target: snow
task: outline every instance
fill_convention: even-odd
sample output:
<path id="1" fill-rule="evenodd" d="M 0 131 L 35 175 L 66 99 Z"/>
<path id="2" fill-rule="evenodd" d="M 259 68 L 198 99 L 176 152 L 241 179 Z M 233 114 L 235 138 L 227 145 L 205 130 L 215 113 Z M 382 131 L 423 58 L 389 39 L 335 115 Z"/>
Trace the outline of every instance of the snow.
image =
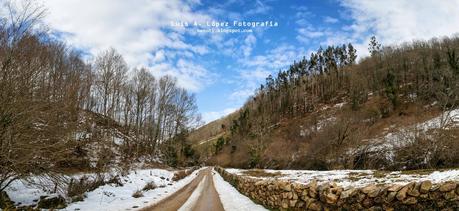
<path id="1" fill-rule="evenodd" d="M 436 171 L 429 175 L 427 179 L 430 180 L 434 181 L 432 182 L 449 181 L 459 181 L 459 170 L 450 170 L 446 171 L 442 171 L 444 172 Z"/>
<path id="2" fill-rule="evenodd" d="M 369 145 L 362 145 L 360 148 L 351 150 L 348 152 L 351 154 L 362 149 L 365 149 L 371 151 L 377 151 L 384 152 L 386 159 L 393 160 L 394 156 L 394 149 L 405 146 L 410 141 L 416 140 L 416 136 L 420 135 L 424 135 L 427 137 L 431 137 L 431 130 L 442 128 L 447 129 L 459 127 L 459 108 L 454 110 L 446 111 L 436 117 L 426 121 L 409 126 L 400 128 L 394 131 L 389 131 L 389 129 L 385 129 L 386 133 L 380 137 L 368 140 Z M 395 127 L 394 125 L 391 125 L 391 129 Z"/>
<path id="3" fill-rule="evenodd" d="M 401 128 L 400 130 L 393 133 L 388 133 L 381 139 L 389 142 L 396 146 L 404 143 L 399 142 L 409 137 L 415 136 L 416 131 L 422 132 L 426 132 L 432 129 L 446 128 L 446 129 L 459 126 L 459 108 L 454 110 L 446 111 L 437 117 L 431 119 L 424 122 L 413 125 L 406 128 Z"/>
<path id="4" fill-rule="evenodd" d="M 333 116 L 326 119 L 320 120 L 319 121 L 317 125 L 317 130 L 321 130 L 322 129 L 326 126 L 330 124 L 331 122 L 335 122 L 337 120 L 336 117 Z"/>
<path id="5" fill-rule="evenodd" d="M 9 187 L 6 188 L 6 191 L 12 201 L 16 202 L 16 204 L 20 203 L 20 205 L 28 205 L 35 204 L 34 200 L 38 200 L 42 195 L 48 195 L 49 193 L 40 188 L 33 185 L 28 182 L 20 180 L 15 180 L 17 181 L 12 182 Z"/>
<path id="6" fill-rule="evenodd" d="M 191 195 L 184 204 L 180 207 L 178 211 L 187 211 L 192 209 L 197 202 L 204 188 L 204 184 L 207 178 L 207 174 L 200 182 Z"/>
<path id="7" fill-rule="evenodd" d="M 231 185 L 227 182 L 215 171 L 212 172 L 216 190 L 218 193 L 223 206 L 226 211 L 263 211 L 267 210 L 263 206 L 256 204 L 247 197 L 243 195 L 239 192 Z"/>
<path id="8" fill-rule="evenodd" d="M 334 108 L 342 108 L 346 103 L 347 102 L 343 102 L 341 103 L 336 104 L 335 103 Z"/>
<path id="9" fill-rule="evenodd" d="M 190 175 L 176 182 L 171 180 L 175 172 L 161 169 L 143 169 L 130 171 L 126 176 L 121 176 L 120 180 L 123 185 L 118 187 L 116 184 L 107 184 L 99 187 L 92 191 L 85 193 L 86 196 L 83 201 L 70 203 L 64 210 L 122 210 L 138 208 L 151 205 L 165 198 L 176 191 L 180 189 L 190 182 L 197 176 L 198 169 Z M 59 186 L 57 193 L 53 193 L 55 185 L 52 179 L 47 177 L 39 177 L 33 176 L 27 180 L 17 180 L 12 182 L 10 186 L 5 189 L 11 199 L 17 205 L 31 205 L 36 204 L 40 196 L 51 196 L 59 194 L 65 196 L 67 185 L 63 185 Z M 154 182 L 158 187 L 155 189 L 143 192 L 144 197 L 137 198 L 133 198 L 132 194 L 138 190 L 142 190 L 148 182 Z M 82 177 L 87 177 L 91 180 L 96 178 L 96 174 L 78 174 L 69 176 L 62 176 L 68 181 L 72 178 L 77 180 Z M 114 176 L 113 172 L 109 172 L 104 175 L 106 180 L 110 179 Z"/>
<path id="10" fill-rule="evenodd" d="M 124 144 L 124 139 L 118 137 L 114 137 L 114 142 L 116 145 L 120 145 Z"/>
<path id="11" fill-rule="evenodd" d="M 198 143 L 198 145 L 202 145 L 212 141 L 218 140 L 217 139 L 222 136 L 223 132 L 221 133 L 220 133 L 216 135 L 215 135 L 210 138 L 206 140 L 204 140 Z"/>
<path id="12" fill-rule="evenodd" d="M 456 169 L 440 171 L 434 171 L 428 174 L 412 172 L 411 173 L 398 171 L 388 172 L 369 170 L 344 170 L 322 171 L 298 170 L 259 170 L 269 173 L 277 174 L 277 176 L 271 177 L 258 177 L 248 176 L 244 173 L 249 170 L 235 169 L 225 169 L 230 173 L 254 178 L 284 180 L 306 184 L 310 183 L 311 181 L 315 180 L 320 184 L 328 182 L 334 182 L 343 187 L 361 187 L 373 184 L 406 184 L 410 182 L 417 181 L 429 180 L 435 183 L 447 181 L 459 181 L 459 170 Z"/>
<path id="13" fill-rule="evenodd" d="M 76 132 L 75 135 L 75 140 L 81 140 L 88 139 L 90 138 L 92 134 L 91 133 L 81 132 Z"/>
<path id="14" fill-rule="evenodd" d="M 16 206 L 27 206 L 36 204 L 40 197 L 41 196 L 65 195 L 67 188 L 67 184 L 70 179 L 73 178 L 77 180 L 84 176 L 88 178 L 88 180 L 93 180 L 96 178 L 95 174 L 76 174 L 72 176 L 60 176 L 59 179 L 64 182 L 57 183 L 56 180 L 49 176 L 44 175 L 42 176 L 31 176 L 25 180 L 21 179 L 16 180 L 11 183 L 5 190 L 12 201 L 14 201 Z M 110 178 L 109 173 L 107 173 L 106 178 L 108 179 Z"/>
<path id="15" fill-rule="evenodd" d="M 123 185 L 122 187 L 118 187 L 112 184 L 102 186 L 88 193 L 84 201 L 70 204 L 65 210 L 126 210 L 139 209 L 142 207 L 149 206 L 167 197 L 176 191 L 180 189 L 190 182 L 196 177 L 198 170 L 178 182 L 172 182 L 173 173 L 174 172 L 160 169 L 148 169 L 131 172 L 128 176 L 122 178 Z M 153 182 L 159 187 L 155 189 L 143 192 L 144 197 L 134 198 L 131 195 L 136 191 L 141 190 L 148 182 Z"/>
<path id="16" fill-rule="evenodd" d="M 447 128 L 459 126 L 459 109 L 454 109 L 456 110 L 447 111 L 445 112 L 441 115 L 437 117 L 427 121 L 417 126 L 421 128 L 421 129 L 426 130 L 438 128 L 443 127 L 443 126 Z"/>

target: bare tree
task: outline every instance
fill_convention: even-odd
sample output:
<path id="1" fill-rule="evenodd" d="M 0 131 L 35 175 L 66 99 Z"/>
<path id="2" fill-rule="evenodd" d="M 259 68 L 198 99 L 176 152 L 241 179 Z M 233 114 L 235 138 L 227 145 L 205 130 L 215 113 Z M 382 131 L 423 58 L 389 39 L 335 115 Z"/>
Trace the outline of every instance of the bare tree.
<path id="1" fill-rule="evenodd" d="M 110 47 L 110 49 L 103 52 L 96 58 L 95 66 L 96 70 L 96 77 L 97 75 L 96 83 L 98 90 L 102 99 L 102 105 L 101 112 L 105 115 L 109 116 L 113 118 L 115 113 L 116 103 L 119 99 L 119 95 L 122 83 L 126 76 L 127 66 L 122 56 L 114 49 Z"/>

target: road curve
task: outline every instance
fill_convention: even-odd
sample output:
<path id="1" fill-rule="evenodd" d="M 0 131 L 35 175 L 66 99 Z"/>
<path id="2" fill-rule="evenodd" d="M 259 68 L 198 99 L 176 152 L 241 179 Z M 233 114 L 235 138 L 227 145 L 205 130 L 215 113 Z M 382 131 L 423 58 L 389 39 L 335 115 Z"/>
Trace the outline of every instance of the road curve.
<path id="1" fill-rule="evenodd" d="M 198 199 L 191 210 L 194 211 L 224 211 L 224 209 L 214 185 L 212 173 L 212 168 L 208 168 L 200 171 L 195 179 L 191 182 L 185 186 L 168 197 L 151 206 L 141 209 L 143 211 L 176 211 L 181 208 L 192 194 L 202 180 L 205 179 L 202 185 L 203 187 Z"/>

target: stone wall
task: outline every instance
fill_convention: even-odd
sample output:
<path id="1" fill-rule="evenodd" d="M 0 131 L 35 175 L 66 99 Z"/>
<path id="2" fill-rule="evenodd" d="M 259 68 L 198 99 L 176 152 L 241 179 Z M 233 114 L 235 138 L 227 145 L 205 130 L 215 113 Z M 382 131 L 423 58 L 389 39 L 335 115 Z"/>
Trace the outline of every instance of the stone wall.
<path id="1" fill-rule="evenodd" d="M 414 182 L 404 185 L 391 184 L 381 185 L 371 185 L 359 188 L 344 188 L 339 186 L 334 183 L 318 184 L 317 181 L 312 181 L 308 184 L 302 184 L 272 179 L 256 179 L 229 173 L 222 168 L 216 166 L 216 169 L 224 179 L 230 183 L 243 194 L 247 196 L 256 202 L 270 209 L 291 210 L 459 210 L 459 181 L 454 181 L 445 182 L 438 184 L 434 184 L 430 181 Z"/>

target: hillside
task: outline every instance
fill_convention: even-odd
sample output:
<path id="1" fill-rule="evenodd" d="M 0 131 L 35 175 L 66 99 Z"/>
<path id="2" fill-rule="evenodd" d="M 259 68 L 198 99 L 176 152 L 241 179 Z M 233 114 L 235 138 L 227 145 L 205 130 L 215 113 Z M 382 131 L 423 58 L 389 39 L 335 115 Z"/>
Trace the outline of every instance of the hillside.
<path id="1" fill-rule="evenodd" d="M 457 111 L 459 88 L 459 59 L 456 53 L 459 48 L 459 37 L 407 43 L 400 46 L 389 46 L 383 48 L 374 38 L 370 44 L 371 56 L 355 63 L 355 52 L 351 44 L 321 48 L 310 57 L 294 63 L 286 71 L 280 71 L 276 77 L 270 76 L 240 110 L 220 120 L 211 123 L 192 133 L 194 148 L 202 153 L 201 160 L 207 164 L 238 168 L 311 169 L 321 170 L 334 169 L 408 169 L 457 167 L 458 156 L 457 139 L 459 128 L 457 121 Z"/>

